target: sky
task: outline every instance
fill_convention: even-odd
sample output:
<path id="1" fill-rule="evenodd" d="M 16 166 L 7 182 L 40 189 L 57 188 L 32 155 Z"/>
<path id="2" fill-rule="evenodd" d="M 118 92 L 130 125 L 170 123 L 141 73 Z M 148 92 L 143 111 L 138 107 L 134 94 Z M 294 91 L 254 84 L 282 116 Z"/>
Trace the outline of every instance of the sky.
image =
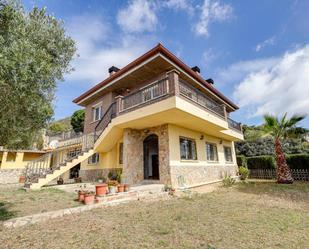
<path id="1" fill-rule="evenodd" d="M 62 20 L 67 33 L 76 41 L 78 55 L 73 58 L 72 65 L 75 70 L 64 77 L 64 81 L 59 82 L 55 102 L 55 120 L 72 115 L 75 110 L 80 109 L 72 100 L 107 77 L 109 67 L 113 65 L 121 68 L 156 45 L 159 41 L 189 66 L 199 65 L 203 78 L 212 78 L 215 82 L 214 86 L 241 107 L 230 116 L 235 120 L 250 125 L 262 124 L 264 113 L 281 115 L 287 112 L 289 116 L 296 114 L 309 114 L 309 1 L 305 0 L 259 0 L 253 1 L 233 0 L 131 0 L 127 1 L 117 0 L 22 0 L 27 11 L 34 6 L 47 7 L 47 12 Z M 300 124 L 309 129 L 309 117 Z"/>

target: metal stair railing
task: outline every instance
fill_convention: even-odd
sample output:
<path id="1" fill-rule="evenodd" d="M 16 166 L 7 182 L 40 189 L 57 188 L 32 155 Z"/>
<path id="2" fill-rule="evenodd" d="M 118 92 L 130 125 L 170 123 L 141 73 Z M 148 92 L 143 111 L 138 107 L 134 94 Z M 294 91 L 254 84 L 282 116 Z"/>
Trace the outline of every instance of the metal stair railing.
<path id="1" fill-rule="evenodd" d="M 81 146 L 66 150 L 57 150 L 47 153 L 39 158 L 28 163 L 26 167 L 25 174 L 25 186 L 38 181 L 40 177 L 41 178 L 45 178 L 47 174 L 52 174 L 55 170 L 60 169 L 61 166 L 65 166 L 69 162 L 70 162 L 87 152 L 93 148 L 94 140 L 94 134 L 86 134 L 88 135 L 83 135 L 80 139 L 79 143 Z"/>
<path id="2" fill-rule="evenodd" d="M 113 102 L 109 107 L 99 122 L 96 126 L 95 128 L 94 135 L 93 143 L 98 139 L 105 129 L 116 115 L 116 102 Z"/>

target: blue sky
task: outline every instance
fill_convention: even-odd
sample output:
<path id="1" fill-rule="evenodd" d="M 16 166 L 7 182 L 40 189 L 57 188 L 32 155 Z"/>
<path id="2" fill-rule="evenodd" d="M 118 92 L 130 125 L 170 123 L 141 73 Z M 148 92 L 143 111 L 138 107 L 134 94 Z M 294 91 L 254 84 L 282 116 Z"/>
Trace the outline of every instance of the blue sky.
<path id="1" fill-rule="evenodd" d="M 106 77 L 108 68 L 112 65 L 122 67 L 160 42 L 190 66 L 198 65 L 204 78 L 214 78 L 216 87 L 239 105 L 240 109 L 231 115 L 235 120 L 248 124 L 260 124 L 264 113 L 283 114 L 286 110 L 289 114 L 298 113 L 309 113 L 309 38 L 308 19 L 309 1 L 303 0 L 258 0 L 254 1 L 202 0 L 189 1 L 183 0 L 150 1 L 144 0 L 121 1 L 117 0 L 48 0 L 23 0 L 27 10 L 34 6 L 47 7 L 47 11 L 65 22 L 65 28 L 77 43 L 79 57 L 74 59 L 72 63 L 75 71 L 65 77 L 64 82 L 59 82 L 55 104 L 55 119 L 69 116 L 79 107 L 72 103 L 73 99 Z M 301 124 L 308 128 L 309 122 L 308 118 Z"/>

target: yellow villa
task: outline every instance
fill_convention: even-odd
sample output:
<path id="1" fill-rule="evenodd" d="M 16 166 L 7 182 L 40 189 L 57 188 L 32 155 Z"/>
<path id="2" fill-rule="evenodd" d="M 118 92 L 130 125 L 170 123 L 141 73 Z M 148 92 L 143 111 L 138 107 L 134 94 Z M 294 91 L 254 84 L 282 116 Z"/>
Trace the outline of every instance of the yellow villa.
<path id="1" fill-rule="evenodd" d="M 121 69 L 113 66 L 109 69 L 109 77 L 93 87 L 73 101 L 78 105 L 85 108 L 84 134 L 80 137 L 59 142 L 57 149 L 52 152 L 46 154 L 46 158 L 41 160 L 41 169 L 37 169 L 38 162 L 27 165 L 26 187 L 36 189 L 59 177 L 80 177 L 85 181 L 107 176 L 111 170 L 118 169 L 122 171 L 122 180 L 129 184 L 138 184 L 150 182 L 155 182 L 171 185 L 176 188 L 196 186 L 220 181 L 227 175 L 235 177 L 238 171 L 234 146 L 234 141 L 243 139 L 241 124 L 230 119 L 230 114 L 238 109 L 235 104 L 216 89 L 211 79 L 206 80 L 201 76 L 199 67 L 189 67 L 162 45 L 158 45 Z"/>

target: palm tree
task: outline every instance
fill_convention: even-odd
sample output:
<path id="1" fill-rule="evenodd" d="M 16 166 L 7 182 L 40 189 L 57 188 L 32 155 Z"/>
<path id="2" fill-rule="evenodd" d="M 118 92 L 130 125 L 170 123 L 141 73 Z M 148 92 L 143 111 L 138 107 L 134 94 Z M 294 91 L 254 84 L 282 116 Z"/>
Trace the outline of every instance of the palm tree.
<path id="1" fill-rule="evenodd" d="M 289 168 L 286 162 L 285 156 L 282 149 L 281 143 L 281 139 L 286 138 L 291 130 L 295 129 L 295 125 L 299 122 L 305 118 L 305 116 L 299 115 L 295 115 L 288 119 L 286 117 L 287 113 L 284 114 L 280 121 L 277 117 L 270 115 L 264 115 L 264 119 L 265 123 L 263 127 L 264 132 L 274 137 L 275 143 L 275 152 L 277 168 L 277 183 L 293 183 L 293 179 Z"/>

